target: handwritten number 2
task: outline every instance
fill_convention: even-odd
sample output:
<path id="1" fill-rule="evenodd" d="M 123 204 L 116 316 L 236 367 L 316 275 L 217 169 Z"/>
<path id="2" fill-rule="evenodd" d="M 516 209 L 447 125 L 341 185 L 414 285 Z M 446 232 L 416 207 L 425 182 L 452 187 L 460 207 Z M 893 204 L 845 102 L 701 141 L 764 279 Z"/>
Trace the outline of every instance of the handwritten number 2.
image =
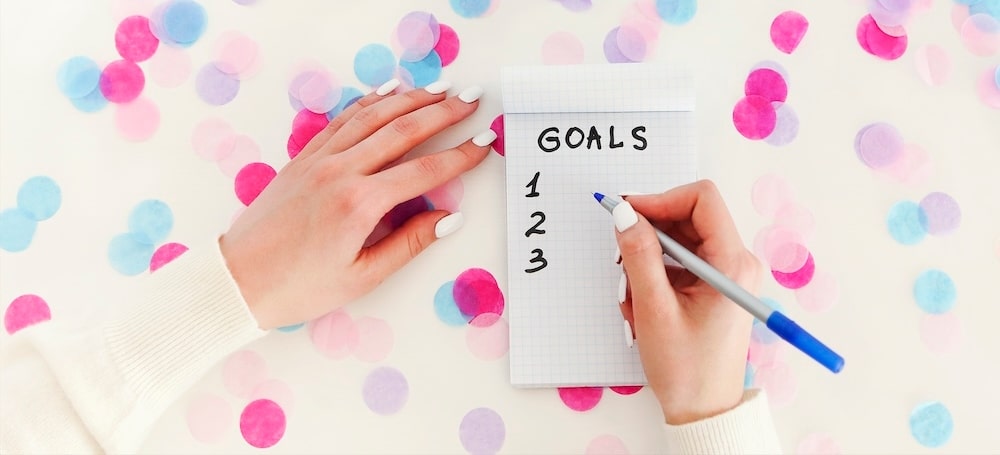
<path id="1" fill-rule="evenodd" d="M 525 187 L 526 188 L 531 189 L 529 193 L 524 196 L 530 198 L 534 197 L 538 197 L 540 195 L 537 191 L 537 186 L 538 180 L 540 176 L 540 172 L 536 172 L 533 177 Z"/>
<path id="2" fill-rule="evenodd" d="M 535 256 L 529 260 L 529 264 L 539 264 L 536 266 L 525 270 L 526 273 L 534 273 L 539 271 L 543 269 L 547 266 L 548 262 L 543 256 L 543 251 L 537 248 L 530 251 Z"/>
<path id="3" fill-rule="evenodd" d="M 531 213 L 531 218 L 538 218 L 538 221 L 530 228 L 525 232 L 525 237 L 529 237 L 533 234 L 545 234 L 546 230 L 537 228 L 542 225 L 545 220 L 545 214 L 539 211 Z"/>

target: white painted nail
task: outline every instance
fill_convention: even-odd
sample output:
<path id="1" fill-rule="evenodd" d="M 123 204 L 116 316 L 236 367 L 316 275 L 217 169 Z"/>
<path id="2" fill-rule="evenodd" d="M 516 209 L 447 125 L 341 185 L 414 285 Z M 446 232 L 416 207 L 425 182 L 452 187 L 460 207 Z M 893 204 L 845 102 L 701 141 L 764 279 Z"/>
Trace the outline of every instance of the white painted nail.
<path id="1" fill-rule="evenodd" d="M 664 266 L 669 267 L 680 268 L 684 268 L 684 266 L 674 259 L 665 253 L 663 256 L 663 260 Z"/>
<path id="2" fill-rule="evenodd" d="M 622 192 L 618 192 L 618 195 L 622 197 L 627 196 L 637 196 L 653 194 L 651 193 L 642 192 L 630 191 L 620 191 Z"/>
<path id="3" fill-rule="evenodd" d="M 471 103 L 479 99 L 482 95 L 484 91 L 480 86 L 472 86 L 467 88 L 458 95 L 458 98 L 462 101 L 466 103 Z"/>
<path id="4" fill-rule="evenodd" d="M 401 84 L 400 80 L 393 78 L 380 86 L 375 91 L 376 95 L 380 96 L 384 96 L 390 93 L 397 88 Z"/>
<path id="5" fill-rule="evenodd" d="M 616 228 L 619 232 L 623 232 L 633 226 L 638 222 L 638 216 L 629 202 L 623 201 L 614 208 L 612 213 Z"/>
<path id="6" fill-rule="evenodd" d="M 425 86 L 424 90 L 432 94 L 438 94 L 443 93 L 450 89 L 452 85 L 450 81 L 443 80 L 439 80 Z"/>
<path id="7" fill-rule="evenodd" d="M 491 128 L 479 134 L 472 138 L 472 142 L 476 145 L 482 147 L 489 145 L 493 143 L 497 137 L 497 135 Z"/>
<path id="8" fill-rule="evenodd" d="M 626 345 L 631 349 L 634 345 L 634 340 L 633 335 L 632 328 L 630 324 L 627 320 L 623 320 L 624 324 L 626 341 Z"/>
<path id="9" fill-rule="evenodd" d="M 444 217 L 437 222 L 435 226 L 435 236 L 439 239 L 447 236 L 455 232 L 463 226 L 464 222 L 464 217 L 461 212 L 455 212 Z"/>
<path id="10" fill-rule="evenodd" d="M 626 298 L 627 284 L 627 278 L 623 270 L 620 276 L 620 279 L 618 287 L 618 301 L 620 305 L 624 303 Z"/>
<path id="11" fill-rule="evenodd" d="M 615 254 L 614 255 L 616 264 L 621 264 L 622 260 L 621 254 L 620 247 L 616 246 Z"/>

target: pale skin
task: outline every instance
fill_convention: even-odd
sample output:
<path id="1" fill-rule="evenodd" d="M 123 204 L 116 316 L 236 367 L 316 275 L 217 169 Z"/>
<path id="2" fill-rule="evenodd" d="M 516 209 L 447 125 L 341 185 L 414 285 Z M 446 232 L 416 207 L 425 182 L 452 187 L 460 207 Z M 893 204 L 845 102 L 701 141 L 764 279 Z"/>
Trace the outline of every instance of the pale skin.
<path id="1" fill-rule="evenodd" d="M 278 175 L 220 239 L 221 250 L 247 304 L 263 330 L 309 321 L 361 298 L 462 222 L 460 217 L 438 210 L 418 214 L 379 242 L 366 246 L 366 240 L 381 218 L 396 205 L 420 195 L 474 168 L 489 155 L 492 136 L 487 132 L 452 148 L 408 161 L 399 160 L 416 146 L 475 113 L 479 100 L 418 89 L 401 93 L 383 88 L 358 100 L 332 121 Z M 718 191 L 709 183 L 698 183 L 656 195 L 627 198 L 640 215 L 636 224 L 617 234 L 630 289 L 622 310 L 634 329 L 646 375 L 669 424 L 681 424 L 716 415 L 738 405 L 742 396 L 743 369 L 751 325 L 749 315 L 689 273 L 665 273 L 660 250 L 647 218 L 745 287 L 754 291 L 761 267 L 742 244 Z"/>

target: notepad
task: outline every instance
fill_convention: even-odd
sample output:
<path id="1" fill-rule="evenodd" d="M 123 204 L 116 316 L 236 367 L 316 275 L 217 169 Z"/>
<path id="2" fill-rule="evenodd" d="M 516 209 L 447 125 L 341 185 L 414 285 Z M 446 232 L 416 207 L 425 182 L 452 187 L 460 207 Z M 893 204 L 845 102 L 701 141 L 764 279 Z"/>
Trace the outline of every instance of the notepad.
<path id="1" fill-rule="evenodd" d="M 617 297 L 621 267 L 614 262 L 616 247 L 612 217 L 593 200 L 592 192 L 659 192 L 697 179 L 697 158 L 694 122 L 695 94 L 693 78 L 687 70 L 656 64 L 508 67 L 501 72 L 505 131 L 510 349 L 510 382 L 517 387 L 548 387 L 646 384 L 637 347 L 628 348 Z"/>

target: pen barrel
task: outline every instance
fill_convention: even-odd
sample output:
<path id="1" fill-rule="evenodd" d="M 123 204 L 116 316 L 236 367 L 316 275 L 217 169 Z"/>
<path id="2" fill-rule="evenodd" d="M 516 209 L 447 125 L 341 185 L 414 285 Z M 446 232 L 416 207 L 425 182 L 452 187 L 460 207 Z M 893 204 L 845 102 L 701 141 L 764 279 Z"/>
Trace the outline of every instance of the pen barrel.
<path id="1" fill-rule="evenodd" d="M 839 373 L 845 364 L 843 358 L 788 318 L 778 311 L 773 311 L 766 321 L 766 326 L 779 336 L 834 373 Z"/>

